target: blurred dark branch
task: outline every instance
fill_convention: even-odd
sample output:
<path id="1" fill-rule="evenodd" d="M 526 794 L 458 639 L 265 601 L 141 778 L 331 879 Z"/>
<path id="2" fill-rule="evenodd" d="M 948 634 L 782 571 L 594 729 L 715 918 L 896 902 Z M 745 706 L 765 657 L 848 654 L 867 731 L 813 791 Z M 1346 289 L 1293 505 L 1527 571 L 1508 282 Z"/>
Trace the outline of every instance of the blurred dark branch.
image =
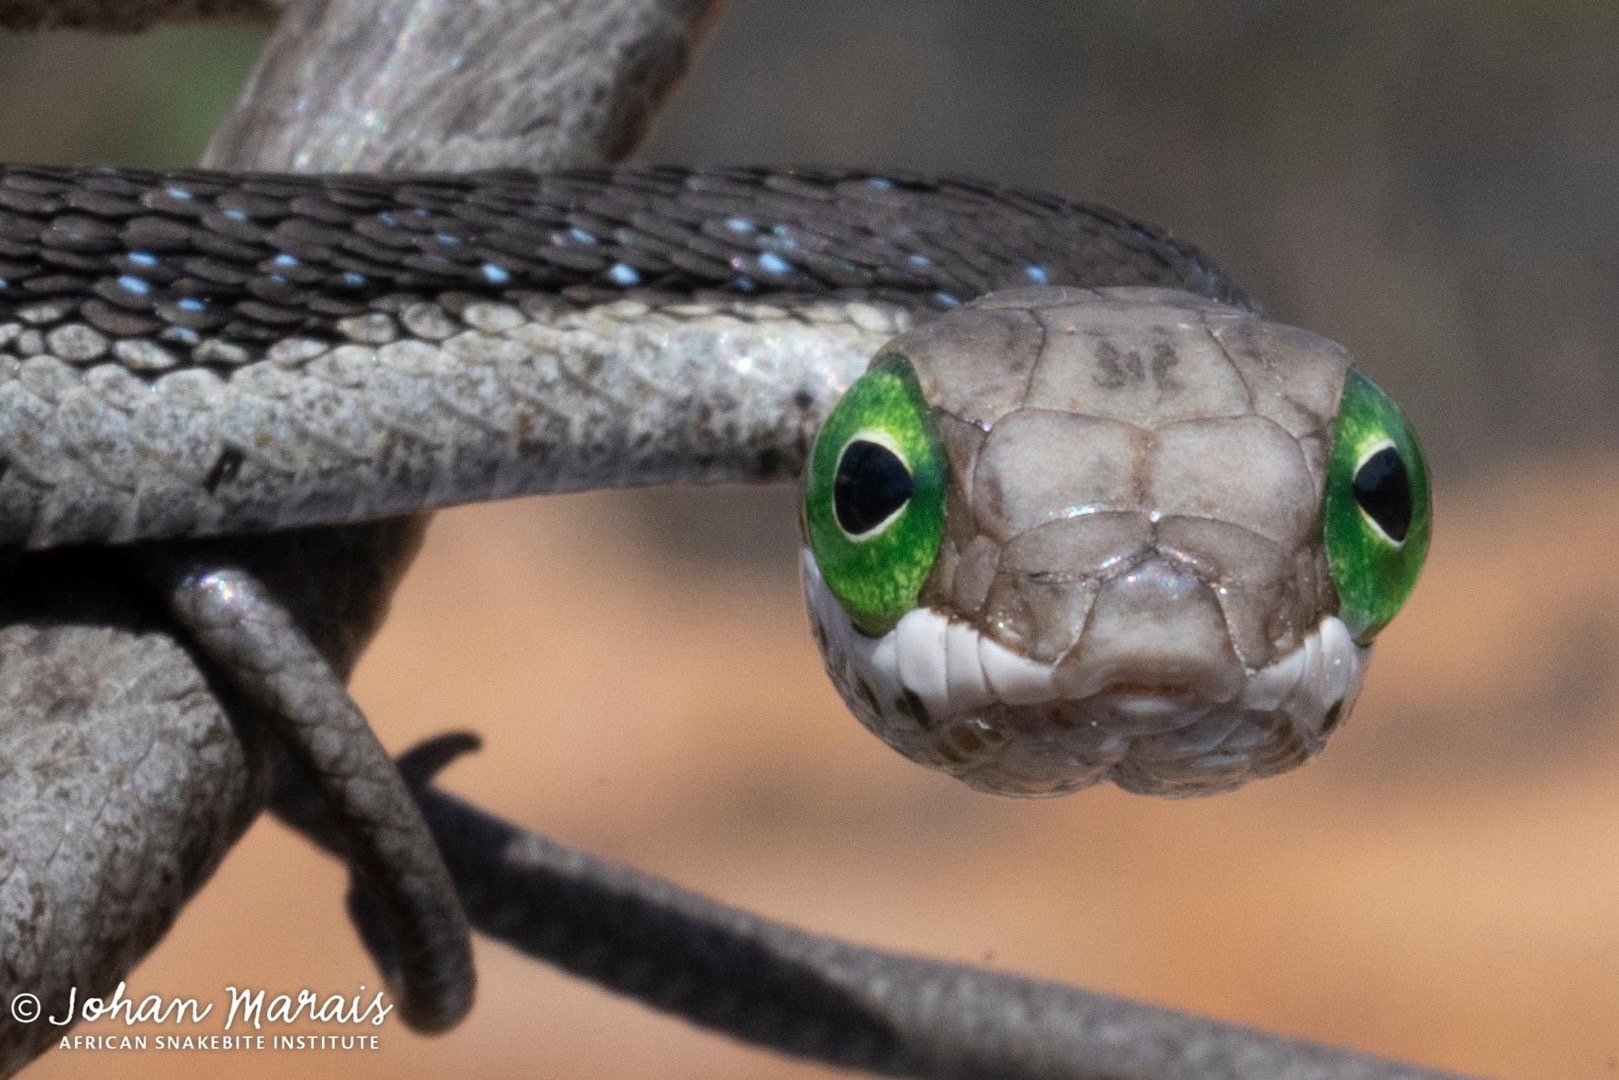
<path id="1" fill-rule="evenodd" d="M 520 951 L 696 1023 L 786 1054 L 887 1075 L 922 1078 L 970 1077 L 1027 1080 L 1442 1080 L 1446 1074 L 1026 977 L 876 950 L 786 926 L 700 896 L 657 878 L 558 844 L 431 787 L 432 775 L 478 741 L 455 733 L 424 743 L 399 761 L 440 844 L 474 927 Z M 341 851 L 337 836 L 313 802 L 287 806 L 282 817 L 335 855 Z M 370 937 L 361 906 L 362 933 Z"/>

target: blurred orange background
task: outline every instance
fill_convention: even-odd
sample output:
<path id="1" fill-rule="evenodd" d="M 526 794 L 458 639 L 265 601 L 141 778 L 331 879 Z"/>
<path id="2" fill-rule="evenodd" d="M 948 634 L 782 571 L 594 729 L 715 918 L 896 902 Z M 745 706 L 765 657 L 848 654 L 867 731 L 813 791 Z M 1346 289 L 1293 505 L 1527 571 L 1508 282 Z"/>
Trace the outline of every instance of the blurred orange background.
<path id="1" fill-rule="evenodd" d="M 1491 1076 L 1566 1080 L 1619 1073 L 1619 380 L 1616 370 L 1619 133 L 1612 124 L 1619 22 L 1591 5 L 1324 8 L 1306 25 L 1265 3 L 1213 2 L 1197 17 L 1150 3 L 996 5 L 739 0 L 643 156 L 663 160 L 862 162 L 985 173 L 1116 203 L 1201 240 L 1284 318 L 1339 337 L 1406 403 L 1434 459 L 1439 515 L 1429 569 L 1407 611 L 1384 633 L 1360 706 L 1323 757 L 1300 771 L 1215 799 L 1171 804 L 1100 789 L 1050 803 L 997 801 L 899 760 L 848 717 L 822 674 L 797 598 L 789 494 L 780 491 L 604 493 L 468 508 L 440 515 L 354 690 L 392 749 L 453 727 L 480 730 L 487 748 L 446 773 L 444 786 L 531 828 L 788 922 L 857 940 L 1059 979 L 1301 1035 Z M 426 1040 L 390 1021 L 374 1054 L 52 1052 L 28 1076 L 102 1076 L 807 1076 L 826 1073 L 702 1033 L 481 941 L 479 1007 L 455 1033 Z M 252 53 L 250 35 L 194 32 L 129 41 L 0 39 L 0 149 L 6 159 L 186 161 Z M 163 944 L 130 977 L 130 992 L 222 998 L 225 985 L 346 993 L 377 982 L 342 913 L 339 867 L 268 819 L 255 826 Z"/>

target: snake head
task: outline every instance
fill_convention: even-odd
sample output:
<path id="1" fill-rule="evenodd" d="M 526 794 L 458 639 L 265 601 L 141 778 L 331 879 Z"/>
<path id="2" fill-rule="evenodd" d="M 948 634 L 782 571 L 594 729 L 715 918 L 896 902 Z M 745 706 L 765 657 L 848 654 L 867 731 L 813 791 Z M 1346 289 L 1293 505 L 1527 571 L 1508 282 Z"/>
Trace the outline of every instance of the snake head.
<path id="1" fill-rule="evenodd" d="M 858 719 L 901 753 L 988 792 L 1025 796 L 1061 794 L 1107 779 L 1133 791 L 1163 795 L 1207 794 L 1292 768 L 1317 753 L 1354 704 L 1375 638 L 1411 592 L 1429 541 L 1429 492 L 1421 451 L 1399 411 L 1334 342 L 1177 290 L 1131 287 L 1096 290 L 1037 288 L 995 293 L 894 339 L 844 395 L 819 433 L 805 477 L 803 574 L 811 620 L 834 682 Z"/>

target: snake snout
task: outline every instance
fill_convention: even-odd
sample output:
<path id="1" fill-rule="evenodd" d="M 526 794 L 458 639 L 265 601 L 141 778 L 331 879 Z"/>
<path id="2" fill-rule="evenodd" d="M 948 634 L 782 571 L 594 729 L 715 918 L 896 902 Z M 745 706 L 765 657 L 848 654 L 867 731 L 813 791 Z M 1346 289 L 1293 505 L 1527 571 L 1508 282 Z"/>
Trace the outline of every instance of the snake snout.
<path id="1" fill-rule="evenodd" d="M 1318 751 L 1357 691 L 1368 656 L 1334 616 L 1324 617 L 1269 664 L 1245 664 L 1230 628 L 1230 610 L 1272 587 L 1268 579 L 1224 581 L 1178 547 L 1168 550 L 1149 540 L 1089 578 L 1054 560 L 1043 569 L 1024 560 L 1017 573 L 1045 573 L 1047 609 L 1036 626 L 1076 625 L 1070 646 L 1048 660 L 1013 647 L 1000 627 L 930 607 L 916 608 L 880 637 L 858 632 L 827 589 L 812 559 L 805 558 L 808 607 L 834 681 L 857 717 L 902 754 L 952 774 L 979 790 L 1018 796 L 1054 795 L 1110 780 L 1131 791 L 1174 796 L 1211 793 L 1292 768 Z"/>
<path id="2" fill-rule="evenodd" d="M 1212 588 L 1182 562 L 1155 552 L 1107 580 L 1096 594 L 1083 634 L 1057 665 L 1053 677 L 1058 694 L 1069 701 L 1096 697 L 1136 699 L 1143 710 L 1149 699 L 1195 699 L 1212 704 L 1229 701 L 1241 691 L 1245 668 L 1232 647 L 1217 597 Z"/>

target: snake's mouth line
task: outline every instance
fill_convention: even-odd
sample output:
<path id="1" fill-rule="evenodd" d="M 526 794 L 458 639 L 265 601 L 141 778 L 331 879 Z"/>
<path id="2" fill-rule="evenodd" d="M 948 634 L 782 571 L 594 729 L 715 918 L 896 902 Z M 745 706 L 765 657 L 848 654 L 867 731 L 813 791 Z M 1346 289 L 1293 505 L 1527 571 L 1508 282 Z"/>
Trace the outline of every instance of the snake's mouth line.
<path id="1" fill-rule="evenodd" d="M 1326 614 L 1292 651 L 1264 668 L 1245 670 L 1237 693 L 1218 699 L 1174 678 L 1107 680 L 1086 694 L 1065 694 L 1057 665 L 1022 656 L 962 619 L 927 607 L 909 611 L 889 633 L 874 638 L 857 631 L 823 580 L 811 554 L 802 559 L 808 610 L 833 680 L 853 713 L 885 742 L 912 759 L 955 775 L 975 788 L 1003 795 L 1055 795 L 1110 780 L 1132 791 L 1169 796 L 1213 793 L 1292 768 L 1315 754 L 1354 703 L 1371 651 L 1355 643 L 1340 618 Z"/>

